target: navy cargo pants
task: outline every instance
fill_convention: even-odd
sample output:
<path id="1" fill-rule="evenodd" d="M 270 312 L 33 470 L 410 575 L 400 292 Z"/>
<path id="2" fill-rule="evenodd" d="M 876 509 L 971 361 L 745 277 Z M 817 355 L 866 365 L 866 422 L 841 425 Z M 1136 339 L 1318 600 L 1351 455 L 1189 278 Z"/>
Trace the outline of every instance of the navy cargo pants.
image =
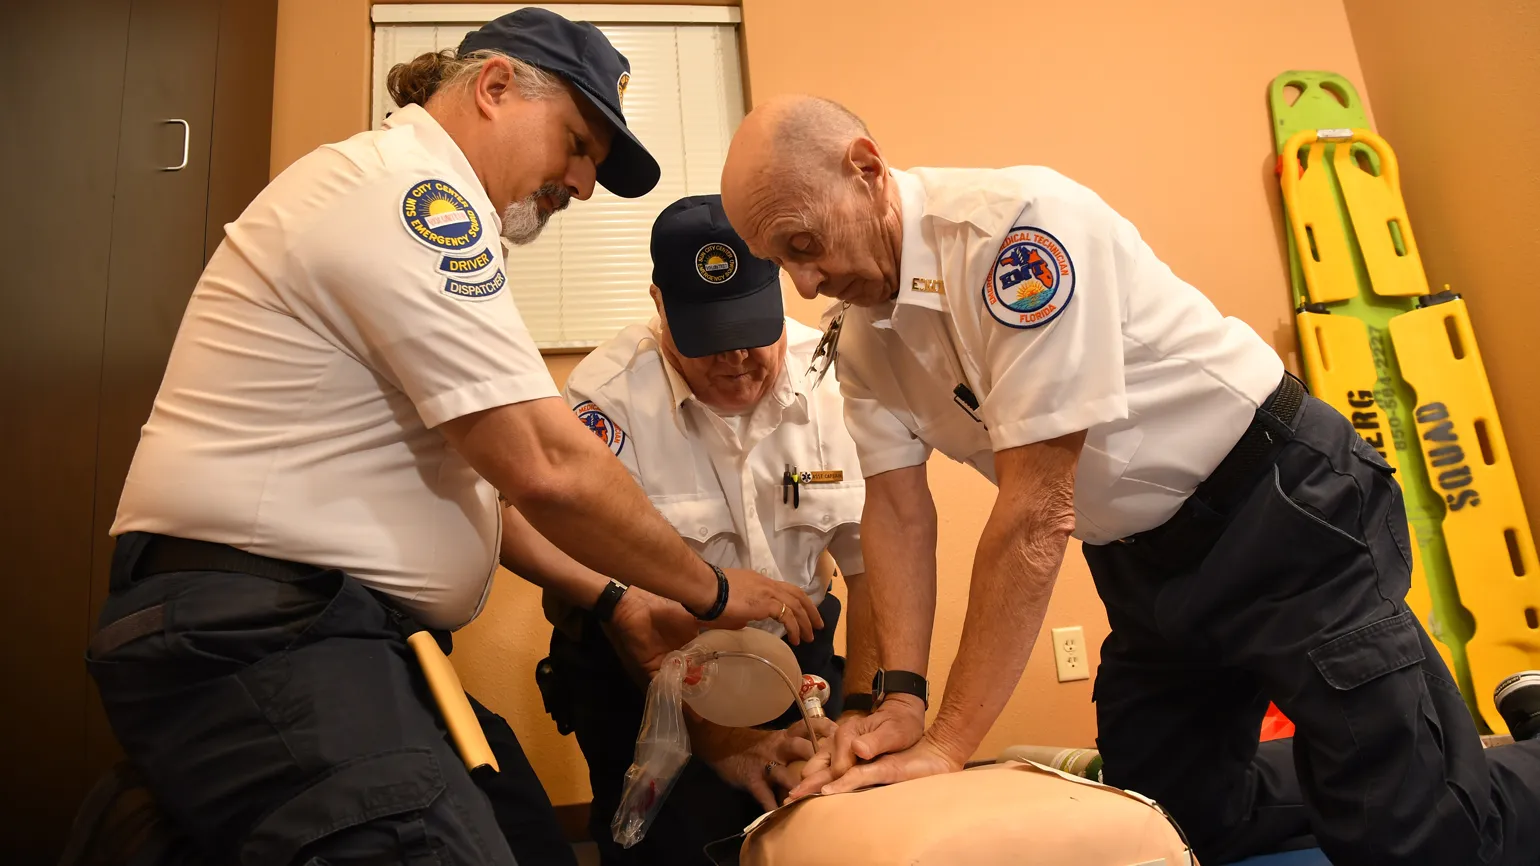
<path id="1" fill-rule="evenodd" d="M 114 732 L 169 820 L 209 862 L 240 864 L 515 864 L 573 864 L 573 855 L 556 822 L 553 808 L 505 721 L 474 703 L 502 772 L 473 780 L 451 746 L 411 651 L 379 598 L 339 570 L 311 569 L 288 580 L 224 571 L 190 571 L 141 576 L 136 566 L 154 537 L 132 532 L 117 539 L 111 593 L 102 615 L 103 635 L 115 623 L 136 623 L 141 636 L 87 658 Z"/>
<path id="2" fill-rule="evenodd" d="M 1216 508 L 1204 502 L 1203 487 L 1168 524 L 1118 543 L 1083 548 L 1111 624 L 1094 689 L 1105 780 L 1159 800 L 1186 831 L 1203 863 L 1222 863 L 1264 850 L 1289 837 L 1312 832 L 1333 863 L 1432 866 L 1533 866 L 1540 863 L 1540 740 L 1485 751 L 1451 674 L 1406 603 L 1412 555 L 1401 491 L 1384 459 L 1332 408 L 1308 395 L 1290 425 L 1267 421 L 1275 446 L 1229 501 Z M 1270 698 L 1297 726 L 1292 753 L 1258 749 L 1258 728 Z"/>

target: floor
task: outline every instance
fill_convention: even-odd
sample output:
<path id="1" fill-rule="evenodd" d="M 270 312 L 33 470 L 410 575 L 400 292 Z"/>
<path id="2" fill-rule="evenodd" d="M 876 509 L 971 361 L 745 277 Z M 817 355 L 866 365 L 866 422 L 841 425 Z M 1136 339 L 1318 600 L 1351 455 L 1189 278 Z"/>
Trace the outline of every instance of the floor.
<path id="1" fill-rule="evenodd" d="M 596 846 L 591 842 L 573 844 L 574 853 L 576 853 L 579 866 L 598 866 L 600 861 Z"/>

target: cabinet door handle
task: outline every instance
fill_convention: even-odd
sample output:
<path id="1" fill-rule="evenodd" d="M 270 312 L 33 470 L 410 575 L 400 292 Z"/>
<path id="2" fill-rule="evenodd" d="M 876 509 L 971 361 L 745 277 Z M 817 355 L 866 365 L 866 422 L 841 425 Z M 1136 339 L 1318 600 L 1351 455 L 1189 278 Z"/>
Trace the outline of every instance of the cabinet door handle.
<path id="1" fill-rule="evenodd" d="M 177 171 L 181 170 L 187 166 L 188 162 L 190 138 L 190 126 L 186 120 L 182 119 L 165 119 L 162 123 L 180 124 L 184 130 L 181 161 L 177 165 L 161 167 L 161 171 Z"/>

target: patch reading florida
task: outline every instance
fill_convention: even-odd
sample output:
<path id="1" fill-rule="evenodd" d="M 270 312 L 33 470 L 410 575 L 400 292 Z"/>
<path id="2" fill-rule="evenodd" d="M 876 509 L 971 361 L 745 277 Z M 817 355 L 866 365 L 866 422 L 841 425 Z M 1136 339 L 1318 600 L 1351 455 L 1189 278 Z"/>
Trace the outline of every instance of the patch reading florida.
<path id="1" fill-rule="evenodd" d="M 574 412 L 582 422 L 604 442 L 617 457 L 623 452 L 628 435 L 591 401 L 585 401 L 573 407 Z"/>
<path id="2" fill-rule="evenodd" d="M 1032 329 L 1048 323 L 1065 309 L 1073 297 L 1075 278 L 1074 264 L 1061 243 L 1045 230 L 1029 226 L 1018 226 L 1008 233 L 983 288 L 984 301 L 992 317 L 1002 324 L 1019 329 Z"/>
<path id="3" fill-rule="evenodd" d="M 432 248 L 454 252 L 466 250 L 482 239 L 483 227 L 473 206 L 461 193 L 445 181 L 434 179 L 426 179 L 415 184 L 407 190 L 402 200 L 401 213 L 404 226 L 417 240 Z"/>

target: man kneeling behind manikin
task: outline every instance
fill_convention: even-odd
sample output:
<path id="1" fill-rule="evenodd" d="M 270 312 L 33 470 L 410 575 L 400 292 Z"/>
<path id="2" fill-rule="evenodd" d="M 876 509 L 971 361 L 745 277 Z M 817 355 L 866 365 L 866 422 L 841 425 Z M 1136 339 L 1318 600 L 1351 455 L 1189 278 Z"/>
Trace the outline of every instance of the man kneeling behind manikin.
<path id="1" fill-rule="evenodd" d="M 927 730 L 924 698 L 890 689 L 886 670 L 871 714 L 842 727 L 797 794 L 847 790 L 958 769 L 975 751 L 1021 677 L 1071 534 L 1078 539 L 1111 624 L 1093 691 L 1106 781 L 1160 801 L 1185 829 L 1203 863 L 1224 863 L 1310 831 L 1336 864 L 1532 864 L 1540 847 L 1540 740 L 1485 751 L 1454 680 L 1407 604 L 1411 551 L 1400 488 L 1385 461 L 1335 409 L 1306 393 L 1267 344 L 1174 274 L 1132 226 L 1093 192 L 1046 167 L 893 170 L 858 117 L 826 100 L 794 96 L 759 104 L 740 125 L 725 162 L 723 206 L 752 251 L 784 265 L 804 297 L 830 296 L 844 305 L 837 360 L 848 418 L 869 488 L 864 523 L 882 668 L 926 674 L 935 587 L 936 514 L 924 469 L 932 448 L 974 467 L 1000 488 L 977 549 L 965 625 L 941 706 Z M 1540 729 L 1540 672 L 1522 672 L 1498 689 L 1497 705 L 1518 740 Z M 1257 731 L 1270 698 L 1296 723 L 1292 762 L 1258 754 Z"/>
<path id="2" fill-rule="evenodd" d="M 856 712 L 843 699 L 842 680 L 861 693 L 874 673 L 859 526 L 865 496 L 854 444 L 845 430 L 841 397 L 833 377 L 816 384 L 805 376 L 820 334 L 784 316 L 776 265 L 753 257 L 728 224 L 716 195 L 681 199 L 661 213 L 652 231 L 653 297 L 661 315 L 651 323 L 626 328 L 579 363 L 566 383 L 566 396 L 577 415 L 613 450 L 672 526 L 710 563 L 753 570 L 799 587 L 817 604 L 825 626 L 793 649 L 803 672 L 820 675 L 831 683 L 830 717 Z M 642 718 L 645 675 L 655 672 L 663 656 L 697 636 L 696 622 L 679 604 L 608 579 L 553 551 L 511 510 L 505 523 L 505 545 L 549 548 L 540 570 L 523 575 L 547 589 L 547 610 L 556 626 L 541 687 L 562 731 L 574 730 L 589 765 L 593 799 L 590 827 L 605 864 L 704 864 L 703 845 L 736 833 L 799 781 L 787 766 L 813 756 L 810 742 L 786 727 L 799 718 L 794 707 L 766 730 L 718 728 L 697 718 L 688 720 L 694 755 L 644 840 L 632 849 L 620 849 L 609 833 Z M 836 561 L 850 590 L 849 671 L 832 646 L 840 607 L 819 564 L 826 552 Z M 752 625 L 783 636 L 783 626 L 767 619 Z"/>

